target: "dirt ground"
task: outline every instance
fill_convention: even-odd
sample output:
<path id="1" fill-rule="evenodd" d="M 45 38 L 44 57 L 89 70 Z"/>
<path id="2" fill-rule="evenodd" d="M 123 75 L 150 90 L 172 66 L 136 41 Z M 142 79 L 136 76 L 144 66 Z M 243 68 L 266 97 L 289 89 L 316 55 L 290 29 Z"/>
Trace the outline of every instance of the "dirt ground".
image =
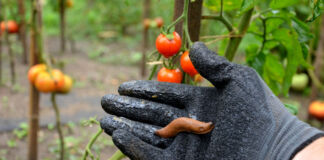
<path id="1" fill-rule="evenodd" d="M 82 126 L 80 122 L 90 117 L 97 116 L 99 120 L 105 113 L 101 108 L 100 101 L 101 97 L 106 94 L 117 94 L 117 88 L 123 82 L 131 80 L 140 79 L 138 66 L 134 64 L 129 65 L 119 64 L 119 61 L 127 62 L 134 52 L 133 48 L 125 47 L 125 44 L 111 44 L 107 45 L 95 43 L 83 42 L 76 42 L 77 51 L 72 54 L 69 47 L 67 53 L 60 55 L 58 46 L 59 46 L 57 38 L 49 38 L 46 42 L 47 45 L 45 51 L 60 60 L 66 62 L 64 72 L 72 76 L 75 81 L 73 90 L 67 95 L 61 95 L 57 97 L 58 105 L 60 109 L 62 120 L 64 124 L 64 133 L 66 140 L 66 144 L 67 159 L 80 159 L 83 153 L 85 147 L 90 138 L 97 130 L 98 126 Z M 17 136 L 21 131 L 15 134 L 13 130 L 23 123 L 28 122 L 28 106 L 29 102 L 28 98 L 29 84 L 27 80 L 27 73 L 28 67 L 21 64 L 20 56 L 17 56 L 16 60 L 17 84 L 11 87 L 9 73 L 9 65 L 7 59 L 3 64 L 5 80 L 5 85 L 0 87 L 0 160 L 22 160 L 26 157 L 28 148 L 26 135 L 19 139 Z M 58 154 L 57 150 L 58 136 L 53 126 L 54 120 L 54 113 L 50 101 L 50 96 L 42 93 L 40 103 L 40 123 L 42 127 L 39 132 L 39 159 L 44 160 L 48 160 L 57 159 Z M 100 138 L 99 143 L 94 144 L 94 153 L 100 152 L 100 159 L 108 159 L 116 150 L 109 136 L 103 134 Z M 308 103 L 308 97 L 295 93 L 291 93 L 291 98 L 280 98 L 286 102 L 290 102 L 299 103 L 301 109 L 298 116 L 302 119 L 306 118 L 306 110 Z M 100 53 L 99 58 L 92 59 L 88 54 L 99 48 Z M 116 57 L 116 55 L 122 58 L 112 59 L 108 57 Z M 4 59 L 8 58 L 5 54 Z"/>

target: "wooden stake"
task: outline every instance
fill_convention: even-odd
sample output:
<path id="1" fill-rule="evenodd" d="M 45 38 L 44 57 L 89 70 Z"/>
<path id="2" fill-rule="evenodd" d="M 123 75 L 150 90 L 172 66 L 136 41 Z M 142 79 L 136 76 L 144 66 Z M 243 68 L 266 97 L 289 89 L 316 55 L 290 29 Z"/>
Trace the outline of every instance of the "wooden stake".
<path id="1" fill-rule="evenodd" d="M 39 101 L 40 97 L 39 93 L 36 89 L 31 83 L 30 85 L 30 93 L 29 114 L 29 118 L 28 151 L 28 160 L 37 160 L 38 156 L 38 150 L 37 135 L 39 128 Z M 32 10 L 31 19 L 32 17 L 31 26 L 31 36 L 30 53 L 30 57 L 29 55 L 30 61 L 29 60 L 30 66 L 37 64 L 38 64 L 39 60 L 39 56 L 41 53 L 41 46 L 39 46 L 41 39 L 41 25 L 40 21 L 41 15 L 41 7 L 39 1 L 40 0 L 31 0 L 31 6 Z"/>
<path id="2" fill-rule="evenodd" d="M 143 31 L 143 37 L 142 52 L 142 56 L 141 71 L 141 75 L 143 79 L 146 75 L 146 52 L 148 48 L 148 38 L 149 40 L 148 31 L 148 27 L 142 27 L 144 28 Z M 150 16 L 151 0 L 144 0 L 143 7 L 144 8 L 143 15 L 143 21 Z"/>
<path id="3" fill-rule="evenodd" d="M 23 52 L 22 60 L 23 64 L 27 64 L 28 62 L 28 57 L 27 59 L 28 51 L 26 35 L 26 30 L 25 13 L 25 7 L 24 0 L 18 0 L 19 15 L 20 19 L 19 29 L 21 44 L 22 44 Z"/>
<path id="4" fill-rule="evenodd" d="M 173 20 L 175 20 L 182 14 L 184 6 L 184 0 L 175 0 L 174 5 L 174 13 Z M 180 23 L 176 24 L 175 26 L 175 30 L 182 38 L 183 32 L 183 26 L 181 21 Z"/>
<path id="5" fill-rule="evenodd" d="M 196 0 L 193 2 L 189 3 L 188 24 L 188 28 L 191 40 L 194 42 L 199 40 L 200 29 L 201 23 L 202 5 L 203 0 Z"/>
<path id="6" fill-rule="evenodd" d="M 0 36 L 0 87 L 2 84 L 2 36 Z M 0 0 L 0 10 L 2 10 L 3 9 L 2 0 Z M 2 14 L 0 14 L 0 23 L 3 19 Z"/>

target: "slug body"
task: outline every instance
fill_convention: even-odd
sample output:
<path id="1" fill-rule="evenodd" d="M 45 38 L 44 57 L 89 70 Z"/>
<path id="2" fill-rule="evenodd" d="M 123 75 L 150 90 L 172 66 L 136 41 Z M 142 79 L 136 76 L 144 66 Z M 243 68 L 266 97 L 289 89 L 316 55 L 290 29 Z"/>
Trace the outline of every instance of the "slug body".
<path id="1" fill-rule="evenodd" d="M 214 127 L 214 126 L 211 122 L 205 123 L 207 122 L 202 122 L 197 120 L 185 117 L 181 117 L 174 120 L 165 127 L 161 129 L 155 131 L 155 134 L 161 137 L 166 138 L 170 138 L 176 136 L 178 133 L 183 132 L 187 132 L 197 134 L 205 134 L 210 132 Z"/>

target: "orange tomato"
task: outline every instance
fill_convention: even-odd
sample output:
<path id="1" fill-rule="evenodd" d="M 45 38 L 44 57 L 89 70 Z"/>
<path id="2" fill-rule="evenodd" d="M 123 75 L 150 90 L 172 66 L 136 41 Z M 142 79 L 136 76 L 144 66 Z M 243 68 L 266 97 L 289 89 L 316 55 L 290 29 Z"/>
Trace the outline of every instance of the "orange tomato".
<path id="1" fill-rule="evenodd" d="M 6 32 L 4 31 L 8 30 L 8 33 L 18 33 L 19 29 L 19 26 L 18 25 L 15 21 L 11 20 L 7 20 L 9 21 L 4 22 L 6 21 L 2 21 L 0 24 L 1 32 Z"/>
<path id="2" fill-rule="evenodd" d="M 55 69 L 53 69 L 51 73 L 51 74 L 45 71 L 39 73 L 35 81 L 35 87 L 41 92 L 47 93 L 50 92 L 54 92 L 60 90 L 64 87 L 64 77 L 63 73 L 59 70 Z"/>
<path id="3" fill-rule="evenodd" d="M 323 120 L 324 120 L 324 102 L 318 101 L 314 101 L 310 104 L 309 109 L 309 114 L 313 116 L 318 119 Z"/>
<path id="4" fill-rule="evenodd" d="M 168 69 L 164 67 L 158 72 L 157 79 L 158 81 L 163 82 L 177 83 L 181 83 L 182 81 L 182 74 L 180 70 L 178 69 Z"/>
<path id="5" fill-rule="evenodd" d="M 198 73 L 191 61 L 189 57 L 189 52 L 187 51 L 185 51 L 182 55 L 180 59 L 180 63 L 181 67 L 182 68 L 184 72 L 188 73 L 189 75 L 193 77 L 194 75 L 198 74 Z"/>
<path id="6" fill-rule="evenodd" d="M 55 83 L 51 75 L 47 72 L 40 72 L 37 77 L 35 81 L 35 87 L 36 87 L 38 91 L 46 93 L 50 92 L 54 92 L 55 90 Z"/>
<path id="7" fill-rule="evenodd" d="M 30 83 L 34 84 L 36 78 L 39 73 L 45 71 L 47 67 L 46 66 L 45 64 L 38 64 L 33 66 L 29 69 L 28 74 L 28 78 L 30 82 Z"/>
<path id="8" fill-rule="evenodd" d="M 64 86 L 60 89 L 57 91 L 60 93 L 67 93 L 71 90 L 73 83 L 72 78 L 70 76 L 66 75 L 64 75 Z"/>
<path id="9" fill-rule="evenodd" d="M 181 50 L 181 45 L 182 43 L 180 35 L 176 32 L 173 32 L 173 35 L 167 35 L 161 34 L 157 37 L 156 42 L 156 47 L 160 54 L 161 54 L 166 58 L 168 58 L 174 55 L 179 52 L 180 48 Z"/>
<path id="10" fill-rule="evenodd" d="M 54 79 L 55 86 L 55 90 L 58 91 L 63 89 L 64 85 L 64 75 L 61 71 L 57 69 L 53 69 L 51 73 L 52 75 L 53 81 Z"/>

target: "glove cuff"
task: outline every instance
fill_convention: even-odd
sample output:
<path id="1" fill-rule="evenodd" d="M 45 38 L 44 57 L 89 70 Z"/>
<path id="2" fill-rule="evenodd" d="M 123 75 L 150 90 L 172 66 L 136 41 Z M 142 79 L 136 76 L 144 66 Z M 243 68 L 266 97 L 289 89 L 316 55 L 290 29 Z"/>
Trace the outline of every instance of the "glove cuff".
<path id="1" fill-rule="evenodd" d="M 280 131 L 276 134 L 272 140 L 272 144 L 270 150 L 270 155 L 266 156 L 270 159 L 290 160 L 291 159 L 300 151 L 308 145 L 317 139 L 324 136 L 324 132 L 312 127 L 305 123 L 297 119 L 297 117 L 293 116 L 286 116 L 282 122 L 284 122 L 280 128 Z"/>

